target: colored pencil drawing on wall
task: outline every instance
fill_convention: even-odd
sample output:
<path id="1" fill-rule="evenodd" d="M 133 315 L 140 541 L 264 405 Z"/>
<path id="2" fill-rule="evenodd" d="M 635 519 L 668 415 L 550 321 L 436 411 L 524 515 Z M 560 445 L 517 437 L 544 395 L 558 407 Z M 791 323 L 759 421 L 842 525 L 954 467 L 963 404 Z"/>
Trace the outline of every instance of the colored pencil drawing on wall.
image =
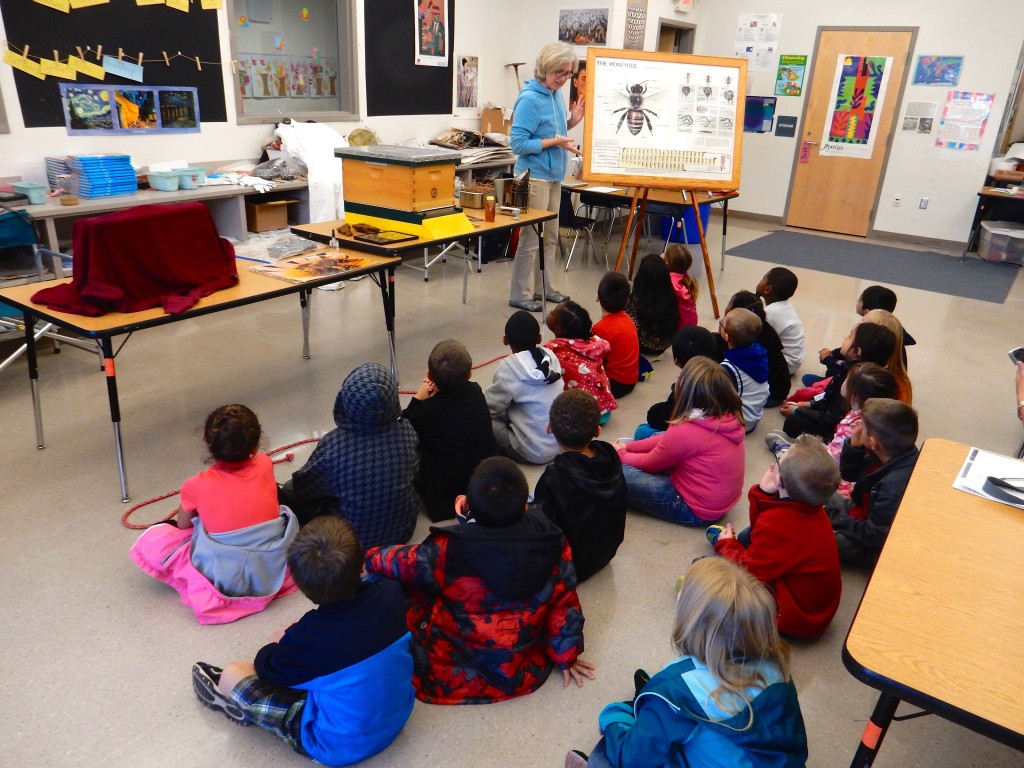
<path id="1" fill-rule="evenodd" d="M 837 61 L 836 72 L 832 91 L 835 95 L 825 122 L 820 154 L 869 159 L 872 153 L 877 131 L 873 130 L 875 115 L 881 112 L 892 61 L 891 57 L 840 55 Z"/>

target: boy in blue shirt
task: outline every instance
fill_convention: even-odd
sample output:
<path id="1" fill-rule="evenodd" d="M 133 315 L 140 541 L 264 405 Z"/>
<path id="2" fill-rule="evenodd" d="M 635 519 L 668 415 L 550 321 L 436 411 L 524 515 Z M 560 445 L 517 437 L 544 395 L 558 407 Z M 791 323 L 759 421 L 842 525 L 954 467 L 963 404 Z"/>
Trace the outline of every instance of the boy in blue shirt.
<path id="1" fill-rule="evenodd" d="M 365 552 L 349 522 L 334 516 L 320 516 L 302 528 L 288 549 L 288 567 L 300 591 L 319 606 L 282 631 L 257 653 L 254 663 L 236 661 L 221 669 L 199 661 L 192 668 L 193 689 L 204 706 L 220 712 L 239 725 L 257 725 L 275 733 L 299 753 L 325 765 L 340 766 L 356 763 L 382 751 L 397 737 L 413 709 L 412 662 L 402 591 L 396 583 L 372 578 L 360 579 Z"/>

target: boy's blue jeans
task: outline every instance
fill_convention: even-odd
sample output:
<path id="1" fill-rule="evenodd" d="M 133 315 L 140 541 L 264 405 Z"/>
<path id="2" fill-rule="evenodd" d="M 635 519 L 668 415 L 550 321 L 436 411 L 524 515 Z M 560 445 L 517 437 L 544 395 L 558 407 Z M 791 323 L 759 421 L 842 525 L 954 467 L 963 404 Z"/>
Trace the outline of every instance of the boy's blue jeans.
<path id="1" fill-rule="evenodd" d="M 703 527 L 715 521 L 705 520 L 695 515 L 675 488 L 669 476 L 664 474 L 651 474 L 628 465 L 623 465 L 623 472 L 627 487 L 630 506 L 670 522 L 695 527 Z"/>

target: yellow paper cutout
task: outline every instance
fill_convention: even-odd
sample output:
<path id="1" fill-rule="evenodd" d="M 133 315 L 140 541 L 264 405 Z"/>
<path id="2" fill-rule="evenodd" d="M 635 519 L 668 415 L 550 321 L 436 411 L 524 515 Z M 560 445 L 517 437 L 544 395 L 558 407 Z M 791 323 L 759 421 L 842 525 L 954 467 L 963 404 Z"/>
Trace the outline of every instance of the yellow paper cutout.
<path id="1" fill-rule="evenodd" d="M 100 80 L 104 80 L 106 74 L 103 67 L 84 60 L 76 56 L 69 56 L 68 66 L 76 71 Z"/>
<path id="2" fill-rule="evenodd" d="M 171 8 L 188 13 L 189 11 L 189 0 L 166 0 L 166 5 Z"/>
<path id="3" fill-rule="evenodd" d="M 201 0 L 201 8 L 204 10 L 220 10 L 223 6 L 223 0 Z"/>
<path id="4" fill-rule="evenodd" d="M 33 0 L 37 3 L 66 13 L 70 13 L 70 4 L 69 0 Z"/>
<path id="5" fill-rule="evenodd" d="M 165 0 L 136 0 L 137 6 L 141 6 L 160 5 L 165 4 Z"/>
<path id="6" fill-rule="evenodd" d="M 42 80 L 46 77 L 42 72 L 39 64 L 28 59 L 8 49 L 4 54 L 3 61 L 13 67 Z"/>
<path id="7" fill-rule="evenodd" d="M 75 9 L 104 4 L 108 4 L 110 0 L 70 0 L 71 7 Z"/>
<path id="8" fill-rule="evenodd" d="M 41 71 L 45 75 L 66 79 L 77 80 L 77 72 L 71 67 L 65 64 L 55 60 L 42 58 L 39 62 Z"/>

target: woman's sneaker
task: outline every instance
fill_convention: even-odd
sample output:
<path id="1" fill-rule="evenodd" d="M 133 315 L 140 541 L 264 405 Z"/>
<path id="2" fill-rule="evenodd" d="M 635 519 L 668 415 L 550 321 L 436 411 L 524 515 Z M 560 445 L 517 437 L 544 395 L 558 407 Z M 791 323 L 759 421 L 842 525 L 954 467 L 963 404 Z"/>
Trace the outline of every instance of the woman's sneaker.
<path id="1" fill-rule="evenodd" d="M 217 688 L 222 670 L 217 667 L 201 662 L 193 664 L 192 673 L 193 688 L 200 702 L 209 709 L 220 711 L 230 720 L 238 725 L 247 726 L 252 724 L 246 717 L 243 710 L 236 704 L 223 696 Z"/>

